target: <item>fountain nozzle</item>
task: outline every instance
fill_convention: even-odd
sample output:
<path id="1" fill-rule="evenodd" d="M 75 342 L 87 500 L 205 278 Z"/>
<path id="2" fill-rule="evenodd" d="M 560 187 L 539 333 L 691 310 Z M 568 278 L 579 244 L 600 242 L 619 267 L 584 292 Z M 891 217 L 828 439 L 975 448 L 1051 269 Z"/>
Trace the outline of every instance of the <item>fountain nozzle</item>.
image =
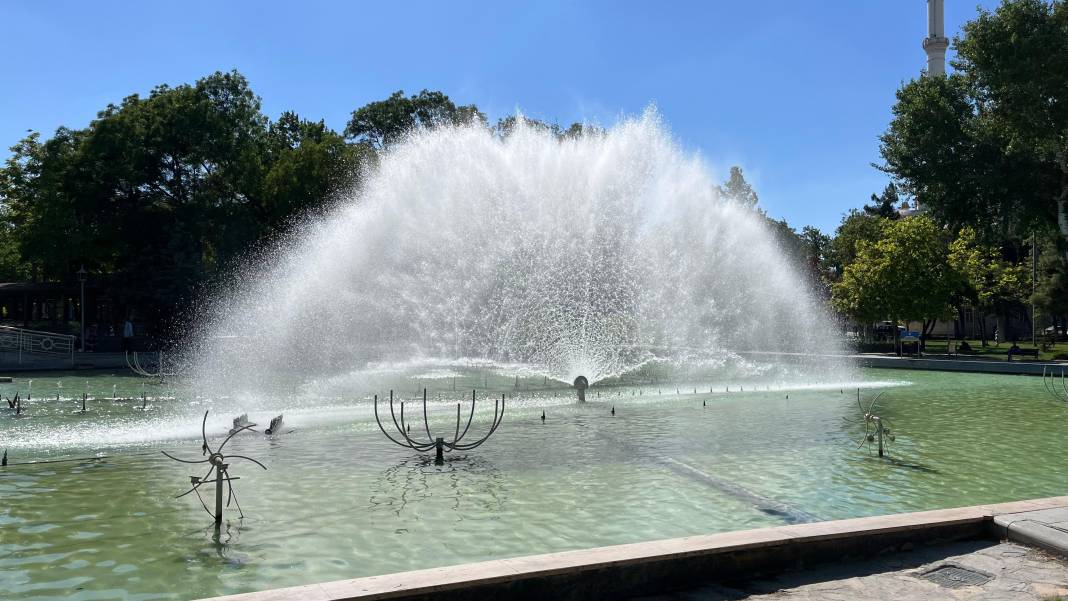
<path id="1" fill-rule="evenodd" d="M 580 375 L 574 380 L 573 385 L 577 392 L 578 398 L 580 402 L 585 402 L 585 391 L 589 386 L 589 382 L 585 376 Z"/>

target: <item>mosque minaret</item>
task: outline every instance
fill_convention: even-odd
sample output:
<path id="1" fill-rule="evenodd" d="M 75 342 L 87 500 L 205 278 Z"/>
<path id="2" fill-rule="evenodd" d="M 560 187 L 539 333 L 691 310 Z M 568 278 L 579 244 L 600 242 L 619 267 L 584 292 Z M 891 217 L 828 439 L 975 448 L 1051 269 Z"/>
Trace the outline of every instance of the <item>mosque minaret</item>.
<path id="1" fill-rule="evenodd" d="M 927 12 L 928 16 L 927 35 L 921 44 L 927 55 L 927 75 L 942 76 L 946 73 L 945 62 L 946 51 L 949 45 L 949 40 L 945 37 L 944 24 L 944 0 L 927 0 Z"/>

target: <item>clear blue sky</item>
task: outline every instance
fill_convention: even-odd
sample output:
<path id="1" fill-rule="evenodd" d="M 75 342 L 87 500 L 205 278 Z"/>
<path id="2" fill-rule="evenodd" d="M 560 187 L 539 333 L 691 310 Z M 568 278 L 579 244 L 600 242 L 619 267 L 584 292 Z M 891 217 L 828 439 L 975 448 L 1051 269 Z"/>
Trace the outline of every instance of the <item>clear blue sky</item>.
<path id="1" fill-rule="evenodd" d="M 456 1 L 365 2 L 273 1 L 154 2 L 10 0 L 0 3 L 0 54 L 6 58 L 0 90 L 0 160 L 28 128 L 50 134 L 58 126 L 84 127 L 100 108 L 133 92 L 147 93 L 155 84 L 190 82 L 216 70 L 237 69 L 247 77 L 270 117 L 289 109 L 342 130 L 352 109 L 397 90 L 441 89 L 459 103 L 475 103 L 494 119 L 520 109 L 527 115 L 564 124 L 582 120 L 607 124 L 654 103 L 685 148 L 699 152 L 722 174 L 730 164 L 741 164 L 771 216 L 832 231 L 844 211 L 861 205 L 888 180 L 869 165 L 879 160 L 877 136 L 886 128 L 896 88 L 926 65 L 921 43 L 927 25 L 925 0 L 713 0 L 685 2 L 596 1 L 484 2 Z M 975 14 L 976 1 L 946 1 L 947 36 Z M 996 0 L 977 2 L 992 9 Z"/>

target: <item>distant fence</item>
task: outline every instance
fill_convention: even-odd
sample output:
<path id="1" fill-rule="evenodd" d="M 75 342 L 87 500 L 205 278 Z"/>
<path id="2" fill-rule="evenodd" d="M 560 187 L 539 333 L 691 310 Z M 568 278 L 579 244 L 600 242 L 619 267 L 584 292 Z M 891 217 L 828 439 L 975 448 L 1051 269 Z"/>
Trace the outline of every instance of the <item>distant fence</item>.
<path id="1" fill-rule="evenodd" d="M 0 352 L 16 354 L 18 364 L 39 359 L 68 359 L 73 367 L 76 336 L 4 326 L 0 326 Z"/>

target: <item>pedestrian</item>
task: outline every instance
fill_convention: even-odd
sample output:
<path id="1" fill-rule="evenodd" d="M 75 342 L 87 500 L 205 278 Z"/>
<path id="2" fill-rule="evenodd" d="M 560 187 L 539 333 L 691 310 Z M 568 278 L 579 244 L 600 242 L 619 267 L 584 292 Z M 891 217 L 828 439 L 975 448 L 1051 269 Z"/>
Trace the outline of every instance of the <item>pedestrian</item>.
<path id="1" fill-rule="evenodd" d="M 133 336 L 134 336 L 134 327 L 132 322 L 129 317 L 124 322 L 122 334 L 122 347 L 124 352 L 130 350 Z"/>

